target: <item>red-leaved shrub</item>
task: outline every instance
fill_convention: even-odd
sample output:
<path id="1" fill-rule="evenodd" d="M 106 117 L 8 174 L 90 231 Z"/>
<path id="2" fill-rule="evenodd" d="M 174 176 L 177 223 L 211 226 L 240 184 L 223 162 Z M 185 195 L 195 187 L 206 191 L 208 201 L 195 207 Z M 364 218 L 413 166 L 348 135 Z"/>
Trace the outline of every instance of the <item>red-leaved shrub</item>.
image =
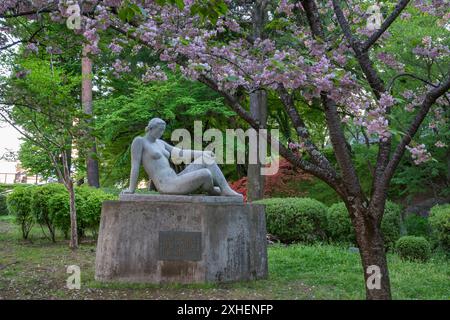
<path id="1" fill-rule="evenodd" d="M 279 164 L 279 171 L 275 175 L 269 176 L 265 176 L 264 197 L 271 197 L 275 194 L 279 196 L 281 194 L 287 197 L 293 197 L 304 196 L 305 194 L 294 187 L 295 183 L 305 180 L 311 180 L 313 176 L 298 169 L 294 169 L 291 163 L 281 157 Z M 230 185 L 235 191 L 244 195 L 244 200 L 247 201 L 247 177 L 244 177 L 234 182 L 230 183 Z"/>

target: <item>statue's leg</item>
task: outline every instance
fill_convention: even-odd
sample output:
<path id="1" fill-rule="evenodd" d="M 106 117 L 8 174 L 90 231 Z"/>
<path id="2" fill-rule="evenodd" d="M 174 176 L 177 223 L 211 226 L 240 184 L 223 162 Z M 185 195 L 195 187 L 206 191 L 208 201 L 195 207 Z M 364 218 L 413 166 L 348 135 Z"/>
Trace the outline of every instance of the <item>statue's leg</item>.
<path id="1" fill-rule="evenodd" d="M 175 194 L 189 194 L 201 188 L 209 193 L 214 193 L 214 185 L 212 175 L 210 171 L 206 169 L 202 169 L 190 172 L 180 175 L 179 175 L 166 181 L 164 185 L 159 188 L 160 193 Z"/>
<path id="2" fill-rule="evenodd" d="M 178 176 L 182 176 L 188 173 L 198 171 L 196 170 L 208 169 L 211 173 L 213 179 L 214 185 L 220 187 L 220 195 L 227 196 L 242 196 L 242 195 L 234 191 L 229 185 L 221 170 L 215 162 L 211 161 L 205 162 L 198 159 L 187 166 Z"/>

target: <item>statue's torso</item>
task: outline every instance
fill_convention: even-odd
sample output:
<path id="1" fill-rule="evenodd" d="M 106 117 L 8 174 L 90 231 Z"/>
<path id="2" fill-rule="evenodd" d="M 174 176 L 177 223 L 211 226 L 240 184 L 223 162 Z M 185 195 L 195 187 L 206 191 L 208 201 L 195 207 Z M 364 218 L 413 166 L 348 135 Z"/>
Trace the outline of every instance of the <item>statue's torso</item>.
<path id="1" fill-rule="evenodd" d="M 164 143 L 159 139 L 152 143 L 147 140 L 143 138 L 142 159 L 142 163 L 146 172 L 155 185 L 158 190 L 162 184 L 169 182 L 167 180 L 171 178 L 177 176 L 175 172 L 171 167 L 169 162 L 170 154 L 165 148 Z"/>

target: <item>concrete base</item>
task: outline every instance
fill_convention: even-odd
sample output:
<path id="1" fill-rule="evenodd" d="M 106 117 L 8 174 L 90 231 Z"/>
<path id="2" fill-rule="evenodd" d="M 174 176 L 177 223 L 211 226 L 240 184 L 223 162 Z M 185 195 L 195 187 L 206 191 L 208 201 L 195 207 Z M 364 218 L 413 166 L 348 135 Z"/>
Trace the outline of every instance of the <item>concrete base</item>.
<path id="1" fill-rule="evenodd" d="M 267 261 L 266 230 L 264 209 L 263 205 L 247 204 L 230 201 L 222 202 L 218 199 L 207 202 L 186 198 L 186 202 L 172 202 L 162 198 L 148 196 L 135 201 L 105 201 L 103 205 L 96 257 L 96 279 L 102 281 L 142 282 L 151 283 L 186 283 L 223 282 L 258 279 L 267 277 L 268 270 Z"/>

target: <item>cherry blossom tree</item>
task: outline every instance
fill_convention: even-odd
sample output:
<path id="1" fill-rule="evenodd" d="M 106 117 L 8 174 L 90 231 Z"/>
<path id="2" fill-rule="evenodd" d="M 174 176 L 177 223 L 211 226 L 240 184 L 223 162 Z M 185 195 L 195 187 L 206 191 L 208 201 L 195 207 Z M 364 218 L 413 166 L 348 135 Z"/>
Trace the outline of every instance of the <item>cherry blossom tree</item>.
<path id="1" fill-rule="evenodd" d="M 444 0 L 422 1 L 399 0 L 385 2 L 379 25 L 366 11 L 373 1 L 258 0 L 252 1 L 159 1 L 109 0 L 104 1 L 91 1 L 82 8 L 82 31 L 92 54 L 99 52 L 99 38 L 105 30 L 116 30 L 119 39 L 110 44 L 109 51 L 119 53 L 125 38 L 138 50 L 143 46 L 151 48 L 170 69 L 181 71 L 186 77 L 200 81 L 221 94 L 229 106 L 250 125 L 257 129 L 264 125 L 254 113 L 247 110 L 244 103 L 246 98 L 262 90 L 276 92 L 298 136 L 298 143 L 286 146 L 280 143 L 280 154 L 295 166 L 321 179 L 336 191 L 345 203 L 355 230 L 363 267 L 367 299 L 391 299 L 391 292 L 383 236 L 380 229 L 390 182 L 405 152 L 409 151 L 418 165 L 430 158 L 425 145 L 415 145 L 414 138 L 426 118 L 434 117 L 436 122 L 448 121 L 443 110 L 449 107 L 450 74 L 448 57 L 449 49 L 443 40 L 427 36 L 412 51 L 416 60 L 425 60 L 430 69 L 427 78 L 405 71 L 407 64 L 382 49 L 392 36 L 389 30 L 398 19 L 409 19 L 414 13 L 437 16 L 436 28 L 449 29 L 450 3 Z M 373 167 L 374 174 L 370 193 L 364 192 L 355 168 L 343 128 L 349 123 L 358 127 L 378 145 L 378 155 Z M 0 5 L 0 17 L 6 18 L 51 14 L 57 22 L 68 18 L 67 7 L 63 2 L 46 0 L 36 1 L 30 7 L 30 1 L 8 0 Z M 297 108 L 298 102 L 311 106 L 321 106 L 337 163 L 335 167 L 314 142 Z M 398 111 L 411 114 L 403 132 L 395 132 L 393 118 Z M 150 67 L 143 75 L 147 81 L 165 79 L 162 68 Z M 401 93 L 394 91 L 396 84 L 400 79 L 411 83 L 414 89 Z M 118 59 L 113 67 L 118 74 L 130 70 L 126 61 Z M 250 26 L 263 16 L 267 18 L 263 34 Z M 397 71 L 396 75 L 390 79 L 384 79 L 385 70 Z"/>

